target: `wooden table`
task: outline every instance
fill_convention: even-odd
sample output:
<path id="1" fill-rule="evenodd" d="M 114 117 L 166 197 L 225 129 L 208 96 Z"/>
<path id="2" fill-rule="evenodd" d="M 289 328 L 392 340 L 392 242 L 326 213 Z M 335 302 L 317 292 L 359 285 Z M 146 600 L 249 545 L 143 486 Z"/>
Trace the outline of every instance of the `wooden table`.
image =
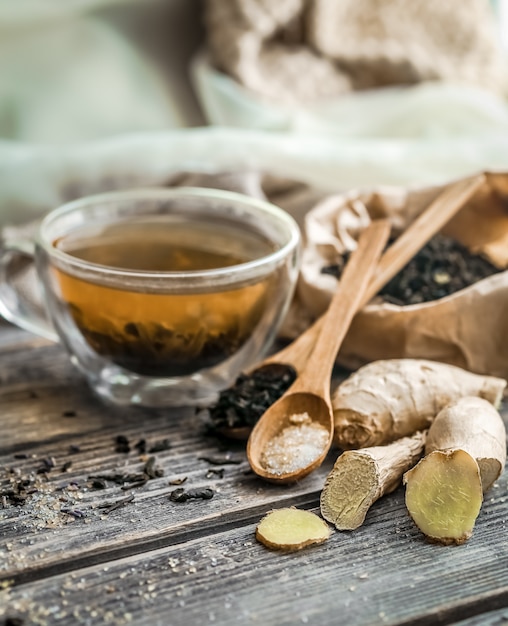
<path id="1" fill-rule="evenodd" d="M 4 324 L 0 326 L 1 507 L 0 511 L 0 624 L 112 624 L 175 625 L 306 624 L 311 625 L 508 624 L 508 516 L 507 473 L 487 495 L 473 536 L 464 546 L 444 547 L 427 543 L 406 514 L 402 487 L 373 506 L 364 525 L 354 532 L 334 532 L 325 544 L 287 555 L 270 551 L 255 540 L 255 525 L 269 509 L 291 505 L 317 511 L 324 478 L 337 454 L 334 450 L 322 468 L 292 487 L 265 483 L 250 472 L 243 446 L 211 436 L 202 418 L 191 410 L 149 412 L 107 408 L 94 398 L 73 370 L 61 348 Z M 181 488 L 212 488 L 213 499 L 172 502 L 170 495 L 184 478 Z M 144 484 L 128 483 L 123 489 L 118 475 L 136 479 L 150 455 L 155 457 L 153 477 Z M 117 483 L 102 477 L 117 474 Z"/>

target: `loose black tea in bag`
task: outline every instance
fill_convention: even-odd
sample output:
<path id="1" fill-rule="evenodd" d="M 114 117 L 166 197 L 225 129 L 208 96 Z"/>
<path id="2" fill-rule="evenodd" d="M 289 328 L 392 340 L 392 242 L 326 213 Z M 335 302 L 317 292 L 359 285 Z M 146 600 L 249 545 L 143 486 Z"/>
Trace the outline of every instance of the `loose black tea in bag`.
<path id="1" fill-rule="evenodd" d="M 502 346 L 508 331 L 508 242 L 508 174 L 487 174 L 485 184 L 433 240 L 355 317 L 338 357 L 338 363 L 354 369 L 372 360 L 392 358 L 422 358 L 446 362 L 479 373 L 508 377 L 508 353 Z M 346 193 L 327 198 L 308 213 L 305 223 L 305 247 L 301 273 L 293 308 L 285 326 L 287 336 L 294 337 L 325 310 L 336 286 L 335 267 L 340 266 L 342 257 L 355 248 L 358 234 L 373 218 L 386 216 L 392 221 L 394 237 L 400 234 L 441 191 L 442 187 L 410 190 L 386 187 L 371 191 L 352 190 Z"/>

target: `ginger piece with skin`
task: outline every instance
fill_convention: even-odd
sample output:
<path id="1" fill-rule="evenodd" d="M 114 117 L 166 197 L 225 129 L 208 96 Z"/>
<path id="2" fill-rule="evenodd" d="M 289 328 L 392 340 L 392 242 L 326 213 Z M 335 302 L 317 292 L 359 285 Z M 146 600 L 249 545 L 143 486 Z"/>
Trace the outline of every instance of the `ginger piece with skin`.
<path id="1" fill-rule="evenodd" d="M 403 474 L 417 463 L 423 453 L 425 442 L 425 432 L 419 432 L 412 436 L 399 439 L 389 445 L 346 451 L 341 454 L 327 477 L 320 497 L 321 513 L 324 518 L 335 525 L 338 530 L 354 530 L 362 524 L 370 507 L 382 496 L 395 490 L 401 482 Z"/>
<path id="2" fill-rule="evenodd" d="M 482 482 L 483 492 L 487 491 L 502 473 L 506 462 L 506 431 L 504 423 L 499 413 L 489 402 L 477 397 L 465 397 L 444 408 L 435 419 L 429 431 L 425 447 L 425 455 L 437 450 L 447 450 L 462 449 L 469 453 L 478 463 Z"/>
<path id="3" fill-rule="evenodd" d="M 506 460 L 506 430 L 502 419 L 497 410 L 487 401 L 476 397 L 465 397 L 445 407 L 436 417 L 429 430 L 425 449 L 426 455 L 418 464 L 403 476 L 406 487 L 406 505 L 411 516 L 418 527 L 430 540 L 445 544 L 461 544 L 471 536 L 483 502 L 483 494 L 502 473 Z"/>
<path id="4" fill-rule="evenodd" d="M 465 396 L 475 396 L 486 399 L 495 406 L 499 405 L 507 381 L 499 378 L 474 374 L 457 367 L 432 361 L 416 359 L 392 359 L 373 362 L 359 369 L 337 387 L 332 396 L 332 403 L 334 415 L 334 440 L 336 445 L 345 450 L 382 445 L 403 437 L 410 436 L 416 432 L 428 428 L 439 411 L 451 402 Z"/>
<path id="5" fill-rule="evenodd" d="M 473 457 L 462 449 L 443 451 L 433 451 L 403 476 L 406 487 L 406 506 L 414 522 L 429 540 L 446 545 L 453 544 L 460 544 L 470 538 L 483 501 L 483 493 L 478 465 Z"/>
<path id="6" fill-rule="evenodd" d="M 299 550 L 310 545 L 323 543 L 329 538 L 331 530 L 325 521 L 310 511 L 298 509 L 294 507 L 271 510 L 259 523 L 256 529 L 256 539 L 270 549 L 286 551 L 294 551 Z"/>

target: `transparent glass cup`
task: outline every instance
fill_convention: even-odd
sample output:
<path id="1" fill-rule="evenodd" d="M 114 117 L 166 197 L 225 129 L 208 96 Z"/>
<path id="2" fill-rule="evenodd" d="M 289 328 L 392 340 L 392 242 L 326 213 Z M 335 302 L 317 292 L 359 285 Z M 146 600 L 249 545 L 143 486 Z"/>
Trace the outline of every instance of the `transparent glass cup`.
<path id="1" fill-rule="evenodd" d="M 33 240 L 4 242 L 0 262 L 0 312 L 9 322 L 64 345 L 74 365 L 83 373 L 91 388 L 102 398 L 114 404 L 158 407 L 197 404 L 213 399 L 219 390 L 230 385 L 239 373 L 263 358 L 270 346 L 289 306 L 298 274 L 300 238 L 298 226 L 289 214 L 269 203 L 234 193 L 209 189 L 179 188 L 175 189 L 141 189 L 108 193 L 79 199 L 54 210 L 43 219 Z M 42 289 L 41 308 L 16 283 L 17 268 L 35 261 L 37 279 Z M 176 269 L 153 269 L 151 256 L 175 248 Z M 193 267 L 193 253 L 205 259 L 203 266 Z M 121 264 L 114 254 L 116 245 L 125 253 Z"/>

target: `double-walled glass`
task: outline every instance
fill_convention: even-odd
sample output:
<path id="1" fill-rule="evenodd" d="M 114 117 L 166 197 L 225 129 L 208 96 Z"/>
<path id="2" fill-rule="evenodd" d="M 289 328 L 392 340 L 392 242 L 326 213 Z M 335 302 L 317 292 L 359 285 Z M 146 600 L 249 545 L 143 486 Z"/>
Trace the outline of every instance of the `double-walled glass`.
<path id="1" fill-rule="evenodd" d="M 297 278 L 299 255 L 299 229 L 293 219 L 284 211 L 268 203 L 238 194 L 208 189 L 181 188 L 177 189 L 144 189 L 110 193 L 83 198 L 56 209 L 44 218 L 33 242 L 9 242 L 1 252 L 0 307 L 4 317 L 22 327 L 62 343 L 95 392 L 112 403 L 160 407 L 190 404 L 211 399 L 218 391 L 232 383 L 237 374 L 262 358 L 273 340 L 289 304 Z M 17 289 L 13 278 L 16 259 L 33 253 L 50 323 L 44 320 Z M 166 253 L 174 258 L 169 270 L 157 266 Z"/>

